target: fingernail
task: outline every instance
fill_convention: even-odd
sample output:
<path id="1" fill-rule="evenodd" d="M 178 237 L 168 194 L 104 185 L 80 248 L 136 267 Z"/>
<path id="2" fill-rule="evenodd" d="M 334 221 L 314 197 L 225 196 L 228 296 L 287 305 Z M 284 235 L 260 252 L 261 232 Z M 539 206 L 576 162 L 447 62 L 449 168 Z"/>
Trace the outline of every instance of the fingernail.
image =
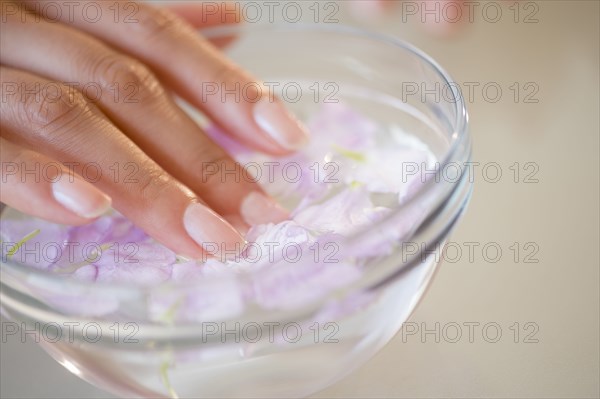
<path id="1" fill-rule="evenodd" d="M 213 211 L 204 205 L 199 203 L 192 203 L 187 208 L 184 214 L 183 220 L 185 229 L 192 239 L 202 247 L 209 254 L 225 258 L 239 254 L 243 249 L 246 243 L 243 237 L 227 222 Z"/>
<path id="2" fill-rule="evenodd" d="M 289 218 L 289 213 L 274 200 L 259 192 L 253 191 L 246 196 L 242 202 L 240 210 L 241 215 L 248 224 L 253 225 L 271 223 L 278 223 Z"/>
<path id="3" fill-rule="evenodd" d="M 253 111 L 255 120 L 259 127 L 281 146 L 289 150 L 297 150 L 308 142 L 308 133 L 306 129 L 299 120 L 298 120 L 277 100 L 273 101 L 265 97 L 256 103 Z"/>
<path id="4" fill-rule="evenodd" d="M 63 175 L 56 181 L 52 183 L 52 193 L 57 202 L 69 210 L 84 218 L 95 218 L 101 215 L 109 209 L 111 205 L 111 199 L 95 187 L 90 183 L 77 176 L 72 175 L 68 177 Z"/>

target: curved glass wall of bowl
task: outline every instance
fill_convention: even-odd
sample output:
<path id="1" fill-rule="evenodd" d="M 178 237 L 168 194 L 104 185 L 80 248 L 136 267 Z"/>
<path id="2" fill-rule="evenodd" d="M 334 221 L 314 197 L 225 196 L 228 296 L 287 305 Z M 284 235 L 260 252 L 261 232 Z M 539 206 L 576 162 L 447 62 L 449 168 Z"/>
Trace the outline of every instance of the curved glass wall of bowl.
<path id="1" fill-rule="evenodd" d="M 334 383 L 368 360 L 394 336 L 419 302 L 439 263 L 441 248 L 467 204 L 471 189 L 463 164 L 471 158 L 465 106 L 447 74 L 434 61 L 412 46 L 391 38 L 338 26 L 248 26 L 220 28 L 202 32 L 211 37 L 236 36 L 236 41 L 226 50 L 232 59 L 262 79 L 312 131 L 311 143 L 297 154 L 283 158 L 269 158 L 236 145 L 186 104 L 181 104 L 262 183 L 264 187 L 292 211 L 292 220 L 276 225 L 253 226 L 246 238 L 256 245 L 239 262 L 195 261 L 180 259 L 153 241 L 115 212 L 84 228 L 71 229 L 35 220 L 8 208 L 2 212 L 2 314 L 38 330 L 42 347 L 70 371 L 93 384 L 122 397 L 304 397 Z M 74 237 L 91 237 L 103 243 L 136 240 L 140 246 L 138 269 L 112 264 L 98 254 L 66 263 L 56 259 L 59 248 L 47 244 Z M 264 243 L 288 244 L 286 255 L 267 260 L 258 252 Z M 42 260 L 34 262 L 22 256 L 28 244 L 42 250 Z M 136 284 L 122 276 L 140 272 L 145 276 L 145 284 Z M 227 95 L 224 88 L 210 88 L 211 95 Z M 440 95 L 425 95 L 433 87 Z"/>

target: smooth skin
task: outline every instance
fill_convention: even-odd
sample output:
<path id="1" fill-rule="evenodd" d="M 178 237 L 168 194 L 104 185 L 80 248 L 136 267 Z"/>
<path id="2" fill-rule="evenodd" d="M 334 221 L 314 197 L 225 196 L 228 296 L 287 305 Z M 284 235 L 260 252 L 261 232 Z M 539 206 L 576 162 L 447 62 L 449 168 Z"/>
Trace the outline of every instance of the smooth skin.
<path id="1" fill-rule="evenodd" d="M 227 42 L 212 43 L 198 35 L 197 28 L 237 22 L 235 16 L 222 17 L 217 12 L 203 18 L 200 4 L 183 4 L 168 10 L 130 1 L 94 1 L 94 10 L 99 10 L 99 19 L 91 22 L 80 9 L 69 10 L 74 3 L 82 7 L 86 2 L 53 1 L 63 7 L 60 13 L 50 7 L 44 8 L 39 1 L 4 1 L 0 1 L 0 79 L 2 91 L 0 106 L 0 151 L 2 170 L 0 201 L 28 214 L 55 222 L 74 225 L 89 223 L 106 211 L 111 205 L 156 239 L 177 252 L 194 258 L 241 250 L 245 242 L 240 232 L 253 223 L 277 222 L 286 218 L 287 213 L 255 183 L 235 178 L 235 173 L 207 175 L 206 169 L 215 165 L 243 176 L 242 167 L 208 137 L 202 130 L 174 101 L 174 93 L 200 110 L 232 137 L 250 147 L 269 154 L 284 155 L 300 147 L 308 138 L 305 128 L 262 88 L 261 82 L 228 60 L 216 47 Z M 204 96 L 203 90 L 207 82 L 230 88 L 251 83 L 258 101 L 222 102 L 220 96 Z"/>

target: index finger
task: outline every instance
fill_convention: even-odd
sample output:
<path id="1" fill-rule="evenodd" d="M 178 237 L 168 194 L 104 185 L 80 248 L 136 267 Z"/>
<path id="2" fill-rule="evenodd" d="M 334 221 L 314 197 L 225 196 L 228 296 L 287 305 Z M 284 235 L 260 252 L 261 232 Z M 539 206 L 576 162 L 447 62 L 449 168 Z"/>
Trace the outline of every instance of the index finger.
<path id="1" fill-rule="evenodd" d="M 83 12 L 68 12 L 66 2 L 58 2 L 66 9 L 54 18 L 75 26 L 109 43 L 114 47 L 138 58 L 151 67 L 163 82 L 190 103 L 204 111 L 208 116 L 241 142 L 261 151 L 281 155 L 297 149 L 307 141 L 308 133 L 299 121 L 287 111 L 279 100 L 272 98 L 261 82 L 246 72 L 227 58 L 207 40 L 201 37 L 191 26 L 168 10 L 132 1 L 94 2 L 94 8 L 98 9 L 98 20 L 93 23 L 85 20 Z M 207 84 L 240 93 L 235 97 L 253 101 L 237 101 L 221 102 L 221 96 L 205 96 Z M 37 0 L 24 0 L 25 4 L 35 11 Z M 38 8 L 42 14 L 49 8 Z"/>

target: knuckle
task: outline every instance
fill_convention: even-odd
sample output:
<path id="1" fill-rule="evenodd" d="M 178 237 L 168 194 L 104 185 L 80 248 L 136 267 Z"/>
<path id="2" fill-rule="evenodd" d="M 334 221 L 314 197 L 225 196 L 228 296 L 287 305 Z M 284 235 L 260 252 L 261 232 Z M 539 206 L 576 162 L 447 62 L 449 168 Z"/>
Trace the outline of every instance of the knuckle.
<path id="1" fill-rule="evenodd" d="M 40 161 L 41 155 L 23 147 L 17 147 L 14 153 L 11 158 L 11 162 L 21 165 L 30 165 Z"/>
<path id="2" fill-rule="evenodd" d="M 98 82 L 103 91 L 108 92 L 111 98 L 116 102 L 140 102 L 154 98 L 162 93 L 161 87 L 157 79 L 147 66 L 137 60 L 125 56 L 115 55 L 108 55 L 94 62 L 92 68 L 92 76 L 94 81 Z"/>
<path id="3" fill-rule="evenodd" d="M 240 77 L 244 77 L 245 75 L 243 71 L 240 67 L 229 62 L 222 62 L 219 66 L 213 73 L 211 78 L 211 82 L 217 83 L 226 82 L 240 82 L 246 79 L 240 79 Z"/>
<path id="4" fill-rule="evenodd" d="M 237 175 L 237 165 L 224 153 L 220 151 L 216 153 L 208 154 L 204 154 L 190 162 L 191 170 L 196 172 L 196 180 L 208 186 L 215 186 L 221 184 L 226 183 L 225 179 L 234 179 Z"/>
<path id="5" fill-rule="evenodd" d="M 137 190 L 142 202 L 149 205 L 155 202 L 160 196 L 165 195 L 165 191 L 172 185 L 171 179 L 166 174 L 156 171 L 145 173 L 139 177 L 136 190 Z"/>
<path id="6" fill-rule="evenodd" d="M 138 23 L 134 25 L 146 39 L 156 39 L 162 36 L 178 32 L 185 27 L 177 16 L 168 10 L 163 8 L 147 7 L 140 7 L 139 11 L 136 16 Z"/>
<path id="7" fill-rule="evenodd" d="M 81 120 L 89 109 L 89 105 L 81 92 L 70 87 L 56 83 L 58 84 L 45 85 L 33 84 L 24 90 L 19 115 L 22 123 L 33 127 L 35 132 L 42 133 L 51 133 L 57 130 L 65 129 L 70 125 Z"/>
<path id="8" fill-rule="evenodd" d="M 18 165 L 24 169 L 34 169 L 38 165 L 45 165 L 44 159 L 40 154 L 28 149 L 21 147 L 16 147 L 10 157 L 9 162 L 2 162 L 2 170 L 3 174 L 2 179 L 2 183 L 14 182 L 27 183 L 33 182 L 38 183 L 40 175 L 36 173 L 31 175 L 24 175 L 18 176 L 18 174 L 10 174 L 4 175 L 5 169 L 9 164 Z"/>

